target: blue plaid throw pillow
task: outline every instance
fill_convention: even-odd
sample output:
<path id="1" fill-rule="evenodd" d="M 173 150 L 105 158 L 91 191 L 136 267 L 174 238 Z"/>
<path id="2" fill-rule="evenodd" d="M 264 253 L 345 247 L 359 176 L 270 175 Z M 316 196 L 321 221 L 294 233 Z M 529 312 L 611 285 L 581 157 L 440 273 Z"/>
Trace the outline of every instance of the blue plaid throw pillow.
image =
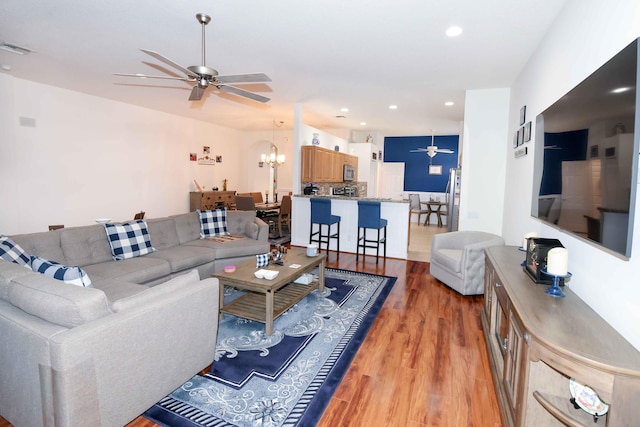
<path id="1" fill-rule="evenodd" d="M 137 257 L 151 253 L 156 250 L 151 244 L 147 226 L 145 219 L 119 224 L 104 224 L 105 229 L 111 249 L 114 260 L 122 260 Z"/>
<path id="2" fill-rule="evenodd" d="M 205 238 L 229 234 L 227 230 L 226 215 L 226 208 L 221 209 L 209 210 L 197 210 L 200 218 L 200 223 L 201 227 L 200 238 Z"/>
<path id="3" fill-rule="evenodd" d="M 10 262 L 14 262 L 27 268 L 31 269 L 30 264 L 30 257 L 20 246 L 7 236 L 0 236 L 0 259 Z"/>
<path id="4" fill-rule="evenodd" d="M 38 272 L 55 279 L 63 281 L 66 283 L 84 287 L 93 287 L 92 282 L 84 270 L 79 267 L 70 267 L 62 265 L 53 261 L 49 261 L 45 259 L 35 256 L 31 256 L 31 267 L 34 272 Z"/>
<path id="5" fill-rule="evenodd" d="M 269 263 L 269 259 L 270 255 L 271 254 L 268 253 L 264 254 L 256 255 L 257 264 L 256 262 L 256 268 L 260 268 L 268 265 Z"/>

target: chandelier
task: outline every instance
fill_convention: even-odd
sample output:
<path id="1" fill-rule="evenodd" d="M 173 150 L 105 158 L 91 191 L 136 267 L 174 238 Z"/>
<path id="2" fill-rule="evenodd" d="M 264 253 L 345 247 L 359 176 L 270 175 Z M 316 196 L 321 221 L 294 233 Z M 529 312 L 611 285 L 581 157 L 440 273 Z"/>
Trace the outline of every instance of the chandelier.
<path id="1" fill-rule="evenodd" d="M 277 147 L 273 144 L 275 144 L 275 129 L 276 123 L 273 119 L 272 129 L 273 133 L 273 137 L 270 152 L 269 154 L 261 154 L 261 161 L 272 167 L 274 167 L 285 163 L 285 154 L 277 155 Z M 284 122 L 280 120 L 278 127 L 282 126 Z"/>

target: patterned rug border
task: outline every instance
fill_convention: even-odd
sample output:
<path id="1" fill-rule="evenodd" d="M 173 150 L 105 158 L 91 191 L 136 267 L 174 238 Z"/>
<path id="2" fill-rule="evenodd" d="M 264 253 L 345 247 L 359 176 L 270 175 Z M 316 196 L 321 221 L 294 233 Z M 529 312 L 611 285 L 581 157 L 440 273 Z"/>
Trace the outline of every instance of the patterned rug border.
<path id="1" fill-rule="evenodd" d="M 373 276 L 387 279 L 386 283 L 382 284 L 378 297 L 364 306 L 350 328 L 333 350 L 321 370 L 323 374 L 316 377 L 309 385 L 281 427 L 291 427 L 312 426 L 318 423 L 335 391 L 341 382 L 361 345 L 369 331 L 397 280 L 397 277 L 383 275 L 336 268 L 327 267 L 326 270 L 360 276 Z M 231 427 L 236 426 L 171 397 L 167 396 L 143 414 L 144 417 L 160 425 L 170 427 L 181 425 L 195 425 L 211 427 Z M 165 408 L 176 412 L 167 412 Z"/>

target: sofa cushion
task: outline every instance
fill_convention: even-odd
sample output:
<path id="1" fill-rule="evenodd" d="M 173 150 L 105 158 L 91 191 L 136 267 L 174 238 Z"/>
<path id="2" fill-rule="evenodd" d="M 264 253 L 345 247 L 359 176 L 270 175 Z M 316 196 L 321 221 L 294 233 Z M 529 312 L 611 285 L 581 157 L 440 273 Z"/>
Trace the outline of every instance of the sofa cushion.
<path id="1" fill-rule="evenodd" d="M 92 287 L 91 279 L 88 276 L 85 271 L 78 267 L 73 267 L 65 266 L 55 262 L 46 260 L 40 257 L 32 256 L 31 259 L 31 267 L 34 272 L 40 273 L 55 279 L 60 280 L 66 283 L 84 287 Z"/>
<path id="2" fill-rule="evenodd" d="M 61 245 L 61 231 L 65 229 L 58 229 L 58 230 L 25 234 L 11 236 L 14 242 L 20 245 L 27 254 L 38 256 L 67 265 L 81 265 L 76 263 L 69 263 L 64 254 Z"/>
<path id="3" fill-rule="evenodd" d="M 173 293 L 182 288 L 189 285 L 200 281 L 198 270 L 191 270 L 190 272 L 176 277 L 168 281 L 143 291 L 135 295 L 115 301 L 112 305 L 112 308 L 114 312 L 122 311 L 127 309 L 139 307 L 155 297 Z"/>
<path id="4" fill-rule="evenodd" d="M 259 227 L 255 222 L 250 222 L 245 225 L 244 235 L 251 239 L 257 240 L 259 235 L 260 228 Z"/>
<path id="5" fill-rule="evenodd" d="M 229 234 L 227 230 L 227 211 L 226 207 L 221 209 L 207 210 L 197 210 L 200 220 L 200 238 L 214 237 Z"/>
<path id="6" fill-rule="evenodd" d="M 29 274 L 33 274 L 29 265 L 28 269 L 23 266 L 17 264 L 12 262 L 0 261 L 0 299 L 8 300 L 9 290 L 11 280 L 17 277 L 23 276 Z"/>
<path id="7" fill-rule="evenodd" d="M 151 219 L 147 221 L 149 233 L 153 242 L 153 247 L 157 249 L 162 249 L 176 246 L 180 244 L 180 243 L 176 229 L 176 223 L 174 219 L 170 218 L 161 218 L 159 219 Z"/>
<path id="8" fill-rule="evenodd" d="M 0 236 L 0 259 L 18 264 L 23 266 L 30 269 L 30 256 L 16 243 L 10 238 L 6 236 Z"/>
<path id="9" fill-rule="evenodd" d="M 228 211 L 227 214 L 227 231 L 231 234 L 244 234 L 251 238 L 246 232 L 248 224 L 254 224 L 256 217 L 256 211 Z"/>
<path id="10" fill-rule="evenodd" d="M 169 216 L 176 222 L 176 230 L 179 239 L 179 243 L 183 244 L 200 238 L 200 223 L 199 214 L 195 211 L 184 214 Z"/>
<path id="11" fill-rule="evenodd" d="M 121 280 L 113 279 L 100 279 L 98 280 L 94 280 L 94 287 L 104 292 L 112 307 L 113 303 L 121 299 L 130 297 L 144 291 L 150 287 L 143 284 L 138 284 Z"/>
<path id="12" fill-rule="evenodd" d="M 112 261 L 84 266 L 83 268 L 93 280 L 104 279 L 116 279 L 140 284 L 144 284 L 170 275 L 171 272 L 170 265 L 167 261 L 162 259 L 145 256 L 123 260 Z"/>
<path id="13" fill-rule="evenodd" d="M 461 272 L 461 263 L 463 252 L 463 250 L 453 249 L 439 249 L 436 251 L 432 252 L 432 261 L 436 260 L 436 262 L 452 271 L 459 273 Z"/>
<path id="14" fill-rule="evenodd" d="M 114 260 L 121 260 L 133 258 L 148 254 L 154 252 L 155 248 L 151 244 L 148 228 L 145 220 L 139 220 L 120 224 L 104 224 L 104 226 L 111 249 Z"/>
<path id="15" fill-rule="evenodd" d="M 214 260 L 215 253 L 211 248 L 186 245 L 181 245 L 162 249 L 148 256 L 163 259 L 170 263 L 171 268 L 171 272 L 177 272 L 196 267 Z"/>
<path id="16" fill-rule="evenodd" d="M 61 246 L 68 265 L 84 266 L 113 260 L 110 246 L 103 225 L 94 225 L 61 229 L 60 234 Z"/>
<path id="17" fill-rule="evenodd" d="M 41 274 L 32 273 L 25 276 L 17 277 L 11 281 L 9 292 L 9 301 L 15 306 L 30 314 L 55 324 L 71 328 L 106 316 L 111 313 L 106 296 L 101 290 L 76 286 L 70 286 L 62 282 Z"/>

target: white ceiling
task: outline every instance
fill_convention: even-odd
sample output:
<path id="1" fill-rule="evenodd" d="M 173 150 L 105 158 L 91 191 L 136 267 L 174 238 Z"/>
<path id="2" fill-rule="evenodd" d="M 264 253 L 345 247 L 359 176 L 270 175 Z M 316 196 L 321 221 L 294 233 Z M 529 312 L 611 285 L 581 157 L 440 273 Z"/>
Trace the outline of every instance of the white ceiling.
<path id="1" fill-rule="evenodd" d="M 0 71 L 17 77 L 244 130 L 271 130 L 273 120 L 285 122 L 284 128 L 292 128 L 294 105 L 301 102 L 304 122 L 320 129 L 346 129 L 400 136 L 439 134 L 458 134 L 463 116 L 465 90 L 511 86 L 566 0 L 393 0 L 237 0 L 233 1 L 173 0 L 1 0 L 0 5 L 0 40 L 34 50 L 31 54 L 22 56 L 0 50 L 0 65 L 12 68 Z M 138 50 L 142 48 L 153 50 L 186 67 L 201 64 L 201 28 L 194 15 L 200 11 L 213 17 L 206 29 L 206 64 L 222 74 L 265 72 L 272 82 L 239 86 L 271 98 L 266 105 L 210 88 L 201 101 L 188 101 L 191 85 L 186 82 L 115 77 L 114 72 L 160 75 L 176 71 Z M 461 26 L 464 31 L 458 38 L 448 38 L 443 33 L 451 25 Z M 444 107 L 445 101 L 454 101 L 454 107 Z M 398 110 L 389 110 L 389 104 L 398 104 Z"/>

